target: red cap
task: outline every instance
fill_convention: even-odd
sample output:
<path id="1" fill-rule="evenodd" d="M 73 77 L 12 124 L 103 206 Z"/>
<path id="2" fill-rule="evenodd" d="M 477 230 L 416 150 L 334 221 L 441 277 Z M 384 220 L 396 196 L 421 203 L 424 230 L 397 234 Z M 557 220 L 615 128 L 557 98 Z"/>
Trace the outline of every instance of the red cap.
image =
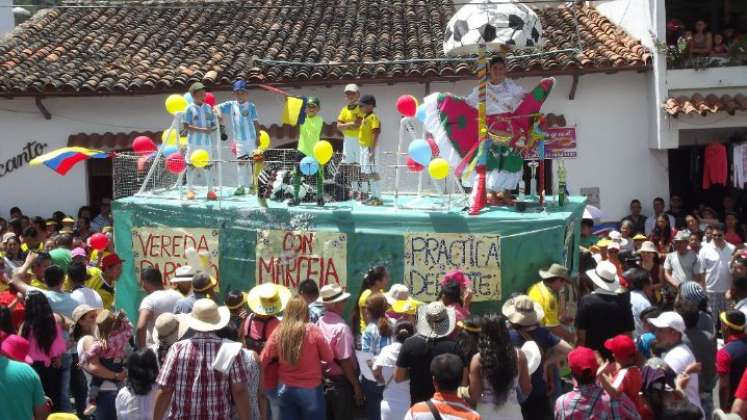
<path id="1" fill-rule="evenodd" d="M 18 335 L 8 335 L 2 342 L 0 346 L 0 351 L 9 358 L 17 361 L 31 364 L 34 361 L 28 356 L 30 344 L 28 340 Z"/>
<path id="2" fill-rule="evenodd" d="M 568 353 L 568 361 L 569 367 L 573 373 L 580 376 L 587 370 L 591 370 L 594 375 L 599 367 L 594 351 L 586 347 L 580 346 Z"/>
<path id="3" fill-rule="evenodd" d="M 635 355 L 636 351 L 636 347 L 632 338 L 626 335 L 618 335 L 614 337 L 606 340 L 604 344 L 604 347 L 611 352 L 616 359 L 626 360 Z"/>
<path id="4" fill-rule="evenodd" d="M 106 256 L 102 259 L 101 266 L 102 270 L 105 271 L 112 267 L 122 263 L 124 262 L 117 254 L 113 253 Z"/>

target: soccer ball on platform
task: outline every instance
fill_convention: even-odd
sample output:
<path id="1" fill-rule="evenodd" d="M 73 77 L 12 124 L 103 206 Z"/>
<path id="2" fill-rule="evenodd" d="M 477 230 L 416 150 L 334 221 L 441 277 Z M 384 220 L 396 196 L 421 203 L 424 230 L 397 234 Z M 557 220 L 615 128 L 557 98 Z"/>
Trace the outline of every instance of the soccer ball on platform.
<path id="1" fill-rule="evenodd" d="M 488 50 L 495 50 L 503 48 L 530 48 L 539 47 L 542 42 L 542 26 L 538 16 L 528 5 L 517 3 L 489 4 L 476 0 L 475 2 L 464 6 L 455 13 L 447 24 L 444 41 L 444 52 L 448 55 L 467 55 L 476 53 L 479 44 L 485 44 Z"/>

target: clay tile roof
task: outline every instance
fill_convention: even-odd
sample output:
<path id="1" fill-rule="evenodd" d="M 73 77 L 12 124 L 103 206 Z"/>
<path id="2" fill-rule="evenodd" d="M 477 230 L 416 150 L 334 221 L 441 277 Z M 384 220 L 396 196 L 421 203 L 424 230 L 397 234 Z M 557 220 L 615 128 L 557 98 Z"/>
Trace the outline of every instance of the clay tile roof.
<path id="1" fill-rule="evenodd" d="M 665 112 L 674 117 L 684 114 L 688 115 L 695 114 L 706 115 L 719 112 L 726 112 L 732 116 L 738 111 L 747 111 L 747 97 L 740 93 L 733 96 L 726 94 L 720 96 L 713 94 L 704 95 L 699 93 L 696 93 L 689 96 L 682 95 L 682 96 L 668 98 L 663 105 Z"/>
<path id="2" fill-rule="evenodd" d="M 472 64 L 460 61 L 370 64 L 364 62 L 443 58 L 442 43 L 446 24 L 456 9 L 452 0 L 404 0 L 394 3 L 389 0 L 360 0 L 353 2 L 334 0 L 316 0 L 310 10 L 307 3 L 296 0 L 248 0 L 241 2 L 172 3 L 132 0 L 124 7 L 55 8 L 42 11 L 0 40 L 0 95 L 98 95 L 184 91 L 191 82 L 200 81 L 214 88 L 226 87 L 239 78 L 255 83 L 283 84 L 312 83 L 322 84 L 343 83 L 352 79 L 359 81 L 439 80 L 474 77 Z M 556 5 L 537 10 L 545 32 L 545 51 L 577 48 L 579 53 L 569 52 L 531 57 L 509 57 L 508 68 L 512 76 L 599 71 L 642 70 L 647 68 L 652 54 L 592 7 L 571 7 Z M 336 66 L 308 66 L 271 63 L 253 60 L 253 56 L 262 60 L 320 63 L 344 63 Z M 528 51 L 513 51 L 513 55 L 522 55 Z"/>

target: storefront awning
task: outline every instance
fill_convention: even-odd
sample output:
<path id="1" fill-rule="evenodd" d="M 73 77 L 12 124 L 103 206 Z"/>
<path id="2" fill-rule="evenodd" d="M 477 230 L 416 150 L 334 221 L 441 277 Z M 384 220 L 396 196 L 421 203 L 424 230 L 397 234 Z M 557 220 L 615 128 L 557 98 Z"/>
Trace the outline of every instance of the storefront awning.
<path id="1" fill-rule="evenodd" d="M 689 115 L 698 114 L 705 116 L 716 113 L 723 112 L 733 115 L 737 112 L 742 111 L 747 111 L 747 97 L 742 94 L 729 95 L 727 94 L 721 95 L 711 94 L 705 95 L 698 93 L 687 96 L 684 95 L 675 97 L 668 98 L 663 105 L 665 111 L 669 116 L 677 117 L 681 114 Z"/>

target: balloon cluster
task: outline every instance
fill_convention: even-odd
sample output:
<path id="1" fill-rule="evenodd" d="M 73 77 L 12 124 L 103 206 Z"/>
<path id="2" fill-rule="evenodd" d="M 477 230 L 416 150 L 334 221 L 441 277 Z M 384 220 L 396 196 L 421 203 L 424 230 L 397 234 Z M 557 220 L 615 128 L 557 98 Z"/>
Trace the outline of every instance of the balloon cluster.
<path id="1" fill-rule="evenodd" d="M 302 159 L 299 165 L 300 170 L 303 175 L 309 176 L 314 175 L 318 172 L 320 168 L 327 164 L 331 159 L 334 153 L 332 144 L 325 140 L 317 142 L 313 149 L 313 156 L 307 156 Z"/>
<path id="2" fill-rule="evenodd" d="M 408 155 L 406 162 L 408 169 L 413 172 L 419 172 L 427 167 L 429 175 L 434 179 L 438 180 L 446 178 L 449 172 L 449 163 L 445 159 L 438 157 L 439 153 L 438 147 L 434 142 L 421 139 L 415 139 L 410 144 L 408 148 Z M 396 102 L 396 109 L 402 116 L 410 118 L 414 117 L 424 123 L 426 116 L 426 110 L 424 104 L 419 104 L 416 98 L 411 95 L 401 95 Z"/>

